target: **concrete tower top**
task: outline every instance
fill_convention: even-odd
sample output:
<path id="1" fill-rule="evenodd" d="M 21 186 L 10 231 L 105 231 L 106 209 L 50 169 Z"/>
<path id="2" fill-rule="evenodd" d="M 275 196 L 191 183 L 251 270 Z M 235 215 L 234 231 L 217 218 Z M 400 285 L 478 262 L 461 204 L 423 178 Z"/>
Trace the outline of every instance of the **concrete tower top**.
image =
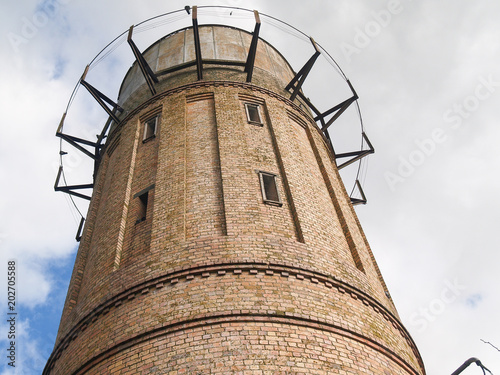
<path id="1" fill-rule="evenodd" d="M 232 27 L 219 25 L 202 25 L 199 29 L 201 52 L 204 62 L 213 65 L 226 65 L 235 67 L 244 66 L 252 38 L 252 34 L 244 30 Z M 175 32 L 164 37 L 153 44 L 143 53 L 144 57 L 155 74 L 162 80 L 192 66 L 196 59 L 193 32 L 193 28 L 189 27 Z M 273 77 L 277 87 L 284 88 L 294 76 L 293 70 L 285 58 L 270 44 L 260 38 L 255 57 L 255 68 Z M 143 76 L 136 61 L 127 73 L 120 89 L 118 104 L 124 105 L 133 93 L 146 84 Z M 238 67 L 237 73 L 242 70 Z"/>

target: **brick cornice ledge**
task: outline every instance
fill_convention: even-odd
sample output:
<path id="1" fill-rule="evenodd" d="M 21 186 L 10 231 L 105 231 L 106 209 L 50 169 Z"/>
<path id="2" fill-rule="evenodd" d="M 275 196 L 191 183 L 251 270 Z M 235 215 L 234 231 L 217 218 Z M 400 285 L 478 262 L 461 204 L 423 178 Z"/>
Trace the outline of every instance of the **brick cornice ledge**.
<path id="1" fill-rule="evenodd" d="M 272 323 L 310 328 L 324 331 L 336 334 L 353 340 L 361 343 L 380 353 L 389 358 L 403 368 L 410 374 L 419 375 L 421 374 L 415 369 L 405 360 L 391 350 L 377 342 L 348 329 L 336 325 L 293 316 L 282 317 L 274 315 L 256 314 L 226 314 L 224 315 L 204 315 L 195 318 L 174 323 L 146 332 L 121 342 L 99 354 L 89 360 L 72 373 L 72 375 L 77 375 L 85 373 L 106 359 L 122 351 L 145 342 L 167 335 L 181 331 L 214 325 L 233 323 Z"/>
<path id="2" fill-rule="evenodd" d="M 154 289 L 160 289 L 168 285 L 174 285 L 182 281 L 188 282 L 197 277 L 221 276 L 227 273 L 240 274 L 244 272 L 254 275 L 261 273 L 268 276 L 279 275 L 283 277 L 294 277 L 298 279 L 324 285 L 328 289 L 336 289 L 339 293 L 346 294 L 372 308 L 376 313 L 380 314 L 396 328 L 406 340 L 419 362 L 420 367 L 424 372 L 424 367 L 417 348 L 413 340 L 405 328 L 391 312 L 375 299 L 364 292 L 332 276 L 295 266 L 271 263 L 247 262 L 243 263 L 227 263 L 207 264 L 174 270 L 168 273 L 135 285 L 117 294 L 99 305 L 77 323 L 59 343 L 52 353 L 42 374 L 49 374 L 55 363 L 73 340 L 77 338 L 80 332 L 85 330 L 102 316 L 107 314 L 112 308 L 118 308 L 123 304 L 135 298 L 136 295 L 145 294 Z M 404 360 L 388 349 L 378 343 L 347 329 L 327 323 L 322 323 L 294 314 L 285 313 L 285 316 L 241 314 L 231 315 L 234 320 L 238 317 L 261 316 L 278 321 L 291 319 L 308 323 L 311 328 L 314 324 L 324 327 L 322 329 L 340 331 L 348 333 L 355 339 L 364 343 L 370 342 L 372 347 L 377 350 L 389 353 L 397 358 L 399 363 L 405 363 L 404 367 L 412 368 Z M 201 320 L 213 319 L 213 317 L 207 316 L 193 320 L 176 322 L 125 341 L 99 355 L 95 358 L 99 357 L 122 345 L 128 348 L 127 342 L 136 340 L 140 342 L 144 340 L 138 338 L 162 331 L 161 335 L 169 333 L 173 328 L 196 322 L 195 326 L 212 323 L 200 323 Z M 81 373 L 83 367 L 74 374 Z M 177 328 L 172 331 L 180 330 L 184 328 Z M 412 369 L 411 373 L 419 374 Z"/>
<path id="3" fill-rule="evenodd" d="M 149 98 L 123 114 L 119 124 L 109 133 L 107 142 L 114 138 L 116 134 L 120 131 L 121 127 L 145 108 L 159 100 L 172 95 L 186 91 L 203 88 L 230 87 L 243 89 L 261 93 L 277 99 L 291 107 L 293 107 L 295 111 L 300 112 L 303 117 L 308 119 L 312 125 L 317 125 L 316 124 L 311 115 L 294 102 L 270 89 L 255 85 L 250 83 L 236 81 L 216 80 L 211 81 L 198 81 L 181 85 L 173 88 L 168 89 Z"/>

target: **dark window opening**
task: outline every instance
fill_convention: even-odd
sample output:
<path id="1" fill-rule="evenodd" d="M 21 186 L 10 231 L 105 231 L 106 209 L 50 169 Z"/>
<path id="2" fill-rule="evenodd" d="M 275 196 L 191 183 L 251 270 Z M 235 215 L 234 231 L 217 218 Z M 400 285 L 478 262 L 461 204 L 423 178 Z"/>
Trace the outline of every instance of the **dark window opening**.
<path id="1" fill-rule="evenodd" d="M 273 174 L 264 172 L 259 172 L 262 193 L 263 199 L 265 203 L 277 205 L 281 206 L 282 204 L 279 194 L 277 184 L 277 176 Z"/>
<path id="2" fill-rule="evenodd" d="M 138 198 L 138 202 L 136 203 L 137 209 L 137 217 L 136 224 L 146 220 L 147 214 L 148 203 L 149 193 L 155 186 L 155 184 L 153 184 L 148 187 L 142 190 L 135 194 L 134 194 L 133 198 L 136 199 Z"/>
<path id="3" fill-rule="evenodd" d="M 262 122 L 259 109 L 259 105 L 251 104 L 245 104 L 247 119 L 249 123 L 253 123 L 262 125 Z"/>
<path id="4" fill-rule="evenodd" d="M 146 192 L 138 196 L 139 200 L 139 206 L 137 219 L 136 224 L 146 220 L 148 201 L 148 192 Z"/>
<path id="5" fill-rule="evenodd" d="M 155 137 L 156 136 L 158 115 L 144 122 L 144 133 L 143 142 L 147 141 Z"/>

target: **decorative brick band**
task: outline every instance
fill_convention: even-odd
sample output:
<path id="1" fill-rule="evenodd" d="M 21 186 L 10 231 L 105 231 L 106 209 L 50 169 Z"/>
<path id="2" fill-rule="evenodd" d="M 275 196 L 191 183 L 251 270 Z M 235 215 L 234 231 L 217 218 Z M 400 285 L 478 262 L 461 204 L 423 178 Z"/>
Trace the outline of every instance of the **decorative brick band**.
<path id="1" fill-rule="evenodd" d="M 224 315 L 202 316 L 187 321 L 177 322 L 136 336 L 120 343 L 92 358 L 71 374 L 74 375 L 84 374 L 104 360 L 113 356 L 120 352 L 153 339 L 183 331 L 214 325 L 237 323 L 271 323 L 309 328 L 335 334 L 361 343 L 380 353 L 389 358 L 410 373 L 416 375 L 420 373 L 415 369 L 406 361 L 394 352 L 376 342 L 348 329 L 332 324 L 322 322 L 318 322 L 308 319 L 300 317 L 281 317 L 273 315 L 253 314 L 228 314 Z"/>
<path id="2" fill-rule="evenodd" d="M 128 122 L 133 117 L 139 113 L 145 108 L 155 102 L 168 96 L 189 90 L 201 88 L 216 87 L 229 87 L 240 88 L 248 90 L 255 91 L 262 93 L 277 99 L 294 108 L 294 110 L 300 112 L 303 117 L 306 118 L 317 128 L 316 124 L 309 114 L 299 106 L 290 100 L 282 96 L 271 90 L 248 83 L 233 81 L 198 81 L 193 83 L 182 85 L 157 94 L 148 99 L 129 112 L 123 117 L 118 125 L 108 136 L 108 141 L 109 143 L 120 130 L 122 125 Z"/>
<path id="3" fill-rule="evenodd" d="M 247 272 L 251 275 L 263 274 L 267 276 L 279 275 L 286 278 L 291 277 L 317 284 L 321 284 L 330 289 L 335 289 L 340 293 L 345 294 L 371 308 L 378 314 L 382 315 L 405 339 L 417 358 L 421 358 L 411 337 L 404 327 L 392 313 L 376 300 L 364 292 L 332 276 L 306 269 L 289 265 L 266 263 L 250 262 L 246 263 L 206 264 L 193 267 L 181 268 L 133 286 L 102 303 L 78 322 L 73 328 L 60 342 L 52 353 L 43 374 L 48 374 L 62 354 L 78 336 L 79 332 L 83 331 L 112 309 L 117 308 L 141 294 L 146 294 L 153 290 L 176 284 L 182 281 L 188 282 L 197 277 L 204 278 L 232 273 L 237 275 Z M 305 322 L 310 326 L 315 325 L 329 331 L 334 330 L 345 332 L 344 337 L 348 332 L 355 340 L 365 343 L 370 342 L 372 347 L 384 353 L 390 353 L 407 367 L 411 368 L 404 360 L 376 342 L 344 328 L 324 322 L 315 321 L 299 314 L 284 312 L 285 318 L 274 315 L 261 315 L 267 319 L 289 320 Z M 198 326 L 210 323 L 200 323 L 214 318 L 210 316 L 203 316 L 194 320 L 186 321 L 174 321 L 169 325 L 158 330 L 167 334 L 172 329 L 176 331 L 184 328 L 174 328 L 196 323 Z M 145 333 L 118 345 L 126 345 L 130 340 L 134 341 L 138 338 L 152 334 L 157 331 L 153 331 L 149 333 Z M 237 316 L 255 316 L 250 314 L 246 315 L 239 314 L 231 317 L 235 320 Z M 420 360 L 419 365 L 424 368 L 423 364 Z M 104 353 L 114 350 L 119 351 L 113 348 Z M 418 374 L 412 369 L 413 373 Z M 79 369 L 76 373 L 80 373 Z"/>

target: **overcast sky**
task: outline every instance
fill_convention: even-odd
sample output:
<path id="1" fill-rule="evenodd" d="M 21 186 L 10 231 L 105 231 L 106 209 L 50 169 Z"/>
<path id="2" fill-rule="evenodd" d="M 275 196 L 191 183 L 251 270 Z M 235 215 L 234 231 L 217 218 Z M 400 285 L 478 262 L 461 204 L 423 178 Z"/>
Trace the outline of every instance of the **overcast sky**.
<path id="1" fill-rule="evenodd" d="M 357 91 L 365 129 L 377 152 L 362 165 L 362 182 L 369 204 L 355 208 L 402 319 L 416 342 L 430 375 L 449 374 L 470 357 L 477 357 L 494 373 L 500 373 L 500 348 L 499 250 L 500 132 L 500 2 L 495 0 L 459 1 L 412 0 L 260 1 L 220 0 L 197 4 L 246 7 L 280 18 L 311 36 L 335 58 Z M 186 2 L 170 1 L 21 0 L 0 2 L 0 106 L 2 115 L 0 145 L 0 296 L 3 315 L 0 320 L 0 374 L 39 374 L 52 350 L 77 247 L 74 237 L 80 219 L 65 194 L 52 191 L 58 164 L 59 141 L 54 135 L 71 93 L 85 67 L 104 46 L 131 25 L 158 14 L 184 8 Z M 6 365 L 5 353 L 7 348 L 6 273 L 9 258 L 17 260 L 18 333 L 17 373 Z M 70 133 L 88 138 L 102 127 L 103 111 L 94 102 L 91 107 L 82 89 L 71 112 Z M 92 77 L 100 90 L 116 100 L 119 78 L 133 61 L 131 52 L 125 49 L 101 64 Z M 67 173 L 73 172 L 71 183 L 90 183 L 91 173 L 84 157 L 64 146 L 71 153 L 66 160 Z M 306 42 L 300 41 L 301 50 L 283 42 L 283 52 L 297 71 L 312 53 Z M 343 99 L 345 85 L 338 84 L 341 95 L 330 103 L 312 78 L 305 90 L 312 98 L 319 97 L 323 111 Z M 340 150 L 350 147 L 347 133 L 340 131 L 334 141 Z M 274 28 L 263 20 L 262 33 L 267 29 L 270 43 Z M 144 49 L 155 40 L 143 41 L 138 35 L 139 48 Z M 481 374 L 481 370 L 474 365 L 463 374 Z M 355 122 L 351 130 L 359 139 L 359 124 Z M 253 22 L 251 18 L 242 25 L 251 31 Z M 352 184 L 352 175 L 345 174 L 349 191 Z M 213 12 L 214 17 L 228 14 Z M 337 83 L 326 86 L 336 89 Z"/>

